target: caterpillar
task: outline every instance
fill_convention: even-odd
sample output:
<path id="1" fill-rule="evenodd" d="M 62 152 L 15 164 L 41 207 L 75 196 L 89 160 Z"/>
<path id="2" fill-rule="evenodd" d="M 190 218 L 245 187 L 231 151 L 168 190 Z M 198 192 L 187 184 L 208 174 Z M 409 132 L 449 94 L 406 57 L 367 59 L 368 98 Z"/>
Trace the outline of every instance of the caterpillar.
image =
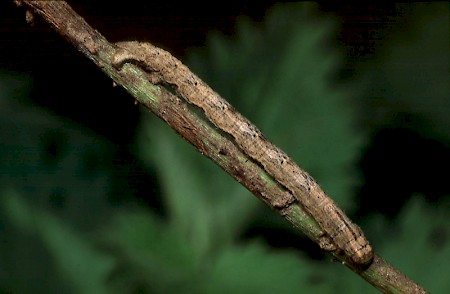
<path id="1" fill-rule="evenodd" d="M 295 198 L 316 221 L 324 233 L 325 237 L 331 239 L 332 243 L 327 249 L 341 252 L 357 265 L 369 265 L 374 256 L 373 250 L 360 228 L 350 220 L 331 198 L 330 199 L 312 177 L 295 163 L 288 155 L 266 139 L 259 129 L 237 111 L 225 100 L 198 77 L 186 66 L 168 52 L 149 43 L 134 41 L 116 43 L 117 49 L 112 58 L 112 65 L 119 68 L 126 63 L 131 63 L 137 65 L 148 73 L 150 81 L 155 84 L 161 82 L 169 85 L 176 94 L 202 111 L 205 116 L 218 128 L 231 136 L 239 147 L 279 183 L 293 194 Z"/>

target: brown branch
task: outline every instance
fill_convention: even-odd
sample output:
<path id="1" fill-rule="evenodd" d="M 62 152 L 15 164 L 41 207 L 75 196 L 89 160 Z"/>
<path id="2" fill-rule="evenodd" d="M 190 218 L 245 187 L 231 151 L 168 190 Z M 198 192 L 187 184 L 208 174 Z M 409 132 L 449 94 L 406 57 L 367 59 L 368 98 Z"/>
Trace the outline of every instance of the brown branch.
<path id="1" fill-rule="evenodd" d="M 138 102 L 142 104 L 163 120 L 200 152 L 211 159 L 264 202 L 283 216 L 297 228 L 317 243 L 321 242 L 322 232 L 314 219 L 299 206 L 291 194 L 268 175 L 263 169 L 244 153 L 231 141 L 227 137 L 220 134 L 206 122 L 190 110 L 184 102 L 164 88 L 151 84 L 143 71 L 135 66 L 127 64 L 120 71 L 110 64 L 116 49 L 114 45 L 109 43 L 101 34 L 91 27 L 64 1 L 45 1 L 13 0 L 19 4 L 23 4 L 34 13 L 40 15 L 53 28 L 71 43 L 117 83 L 121 85 L 133 95 Z M 358 268 L 348 262 L 347 258 L 336 252 L 331 252 L 335 257 L 352 270 L 384 293 L 427 293 L 423 289 L 401 273 L 380 257 L 375 255 L 373 262 L 365 269 Z"/>

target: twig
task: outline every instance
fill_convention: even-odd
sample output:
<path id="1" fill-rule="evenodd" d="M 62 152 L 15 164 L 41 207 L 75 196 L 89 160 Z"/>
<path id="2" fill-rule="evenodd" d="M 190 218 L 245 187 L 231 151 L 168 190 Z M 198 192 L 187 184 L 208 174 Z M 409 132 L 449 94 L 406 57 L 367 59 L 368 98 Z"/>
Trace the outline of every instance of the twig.
<path id="1" fill-rule="evenodd" d="M 138 67 L 126 63 L 120 71 L 112 65 L 111 61 L 116 51 L 115 46 L 109 43 L 101 34 L 91 27 L 64 1 L 45 1 L 13 0 L 17 3 L 24 4 L 33 12 L 39 15 L 64 37 L 91 60 L 118 84 L 122 86 L 133 95 L 138 102 L 142 104 L 163 120 L 200 152 L 211 159 L 259 198 L 283 216 L 295 226 L 314 241 L 320 244 L 323 236 L 322 231 L 314 219 L 300 207 L 290 192 L 271 177 L 261 166 L 256 163 L 231 141 L 190 110 L 184 102 L 164 88 L 150 83 L 146 74 Z M 427 293 L 423 289 L 401 273 L 380 257 L 375 255 L 374 259 L 368 268 L 364 269 L 359 268 L 347 262 L 348 258 L 336 252 L 331 252 L 335 257 L 381 291 L 387 293 Z"/>

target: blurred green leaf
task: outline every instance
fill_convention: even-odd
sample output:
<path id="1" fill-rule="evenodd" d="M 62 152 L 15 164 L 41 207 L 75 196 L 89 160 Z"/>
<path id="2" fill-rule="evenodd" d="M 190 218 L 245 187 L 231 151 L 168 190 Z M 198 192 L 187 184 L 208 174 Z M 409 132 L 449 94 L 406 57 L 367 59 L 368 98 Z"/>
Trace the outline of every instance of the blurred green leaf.
<path id="1" fill-rule="evenodd" d="M 448 218 L 450 212 L 449 197 L 438 207 L 432 206 L 424 201 L 422 197 L 415 197 L 407 203 L 398 219 L 400 223 L 395 228 L 393 234 L 394 238 L 384 241 L 379 253 L 406 274 L 422 285 L 431 293 L 448 293 L 450 290 L 450 281 L 447 274 L 450 270 L 450 228 Z"/>
<path id="2" fill-rule="evenodd" d="M 8 72 L 0 72 L 0 164 L 0 183 L 7 187 L 13 187 L 17 190 L 2 190 L 2 204 L 0 214 L 0 249 L 1 253 L 0 288 L 8 292 L 31 293 L 72 293 L 99 293 L 106 292 L 106 276 L 112 267 L 112 260 L 93 249 L 88 236 L 79 234 L 77 229 L 92 232 L 100 219 L 104 217 L 110 207 L 106 198 L 109 185 L 108 158 L 111 154 L 112 145 L 70 121 L 58 117 L 46 110 L 30 103 L 29 93 L 32 82 L 29 76 Z"/>
<path id="3" fill-rule="evenodd" d="M 35 234 L 42 241 L 60 272 L 59 275 L 70 287 L 64 291 L 73 291 L 76 293 L 108 293 L 107 284 L 107 276 L 113 265 L 112 259 L 97 251 L 89 244 L 85 238 L 74 231 L 47 212 L 41 211 L 32 207 L 17 193 L 12 190 L 2 192 L 3 211 L 8 216 L 12 223 L 17 225 L 19 229 L 26 232 Z M 48 289 L 54 289 L 50 284 Z"/>
<path id="4" fill-rule="evenodd" d="M 174 226 L 165 223 L 148 213 L 135 211 L 118 215 L 110 227 L 105 229 L 107 243 L 119 258 L 119 268 L 114 276 L 115 289 L 123 289 L 127 293 L 138 285 L 141 292 L 148 293 L 227 293 L 232 290 L 238 293 L 273 293 L 277 291 L 284 293 L 293 293 L 305 287 L 317 287 L 326 281 L 313 277 L 321 275 L 312 273 L 313 267 L 309 261 L 303 260 L 293 253 L 285 251 L 279 252 L 272 251 L 255 242 L 243 245 L 227 245 L 203 257 L 201 261 L 195 260 L 194 246 L 185 242 Z"/>
<path id="5" fill-rule="evenodd" d="M 258 243 L 254 242 L 243 246 L 233 246 L 226 248 L 219 253 L 207 270 L 203 293 L 298 293 L 300 289 L 305 289 L 310 284 L 314 284 L 314 281 L 309 280 L 312 275 L 311 264 L 299 258 L 294 254 L 286 251 L 280 252 L 271 251 Z"/>
<path id="6" fill-rule="evenodd" d="M 173 293 L 177 289 L 176 293 L 182 293 L 178 287 L 187 287 L 193 280 L 198 271 L 199 261 L 195 253 L 195 245 L 187 242 L 176 226 L 166 223 L 147 211 L 134 211 L 124 212 L 117 213 L 111 224 L 104 227 L 101 234 L 103 241 L 113 254 L 118 257 L 118 266 L 112 276 L 112 283 L 117 293 L 134 293 L 133 288 L 138 292 L 149 293 Z"/>
<path id="7" fill-rule="evenodd" d="M 37 204 L 46 209 L 50 209 L 72 224 L 85 229 L 91 229 L 96 222 L 105 212 L 107 208 L 107 193 L 110 185 L 111 167 L 111 156 L 115 147 L 109 142 L 90 131 L 71 121 L 57 116 L 46 109 L 25 102 L 30 98 L 22 95 L 28 94 L 31 81 L 28 76 L 5 72 L 0 72 L 0 107 L 0 126 L 0 180 L 20 189 L 21 195 L 33 204 Z"/>

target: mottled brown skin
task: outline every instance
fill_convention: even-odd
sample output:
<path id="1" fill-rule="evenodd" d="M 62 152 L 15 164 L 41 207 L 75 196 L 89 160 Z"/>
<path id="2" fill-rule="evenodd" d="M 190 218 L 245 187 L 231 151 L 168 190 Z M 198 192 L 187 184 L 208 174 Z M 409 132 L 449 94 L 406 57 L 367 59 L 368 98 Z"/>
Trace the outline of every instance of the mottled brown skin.
<path id="1" fill-rule="evenodd" d="M 285 153 L 267 140 L 259 130 L 184 65 L 169 53 L 148 43 L 132 41 L 116 43 L 118 48 L 112 60 L 113 66 L 120 67 L 126 63 L 132 63 L 140 67 L 148 73 L 150 81 L 155 84 L 161 83 L 170 86 L 181 97 L 191 104 L 196 106 L 204 113 L 206 117 L 220 129 L 232 136 L 241 149 L 254 160 L 263 166 L 266 172 L 292 193 L 309 214 L 315 219 L 324 232 L 325 243 L 324 249 L 342 252 L 356 265 L 367 265 L 372 261 L 374 254 L 372 249 L 359 227 L 351 222 L 345 214 L 324 192 L 309 174 L 303 170 Z"/>

